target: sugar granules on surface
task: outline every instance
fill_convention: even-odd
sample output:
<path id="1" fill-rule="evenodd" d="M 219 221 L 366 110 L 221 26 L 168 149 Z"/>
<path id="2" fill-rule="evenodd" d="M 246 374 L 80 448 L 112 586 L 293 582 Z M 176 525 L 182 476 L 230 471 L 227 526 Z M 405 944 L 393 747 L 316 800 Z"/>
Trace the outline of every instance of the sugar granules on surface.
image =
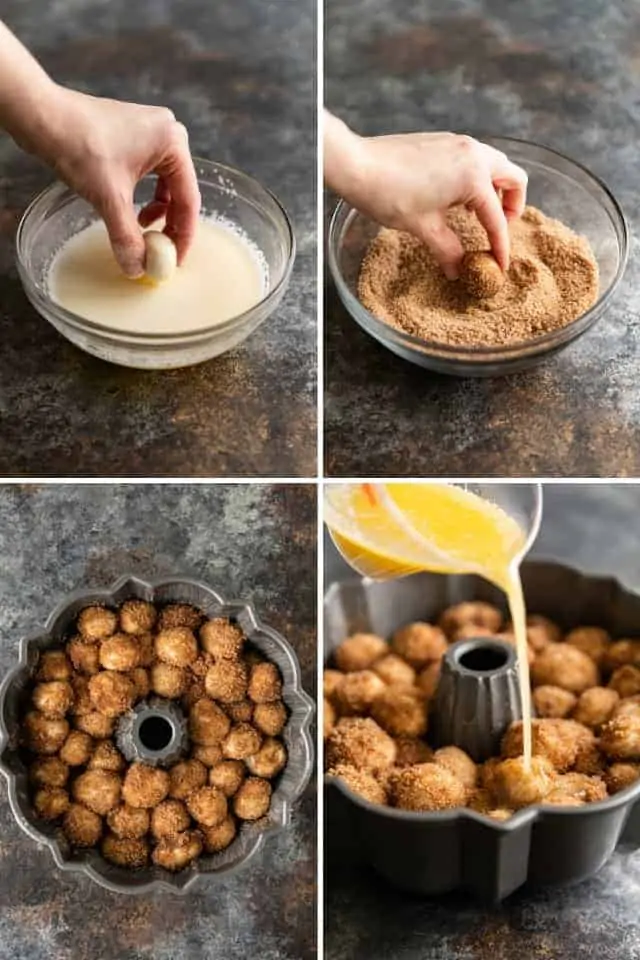
<path id="1" fill-rule="evenodd" d="M 459 346 L 495 346 L 527 341 L 564 326 L 584 313 L 597 300 L 599 284 L 597 262 L 587 239 L 576 234 L 561 222 L 551 219 L 534 207 L 527 207 L 522 217 L 509 223 L 511 257 L 505 282 L 494 296 L 484 298 L 470 294 L 462 282 L 447 280 L 428 248 L 409 234 L 383 228 L 369 246 L 361 267 L 357 293 L 363 305 L 381 321 L 423 340 Z M 465 251 L 486 251 L 489 247 L 486 233 L 474 214 L 463 208 L 455 208 L 448 214 L 448 222 L 460 238 Z"/>

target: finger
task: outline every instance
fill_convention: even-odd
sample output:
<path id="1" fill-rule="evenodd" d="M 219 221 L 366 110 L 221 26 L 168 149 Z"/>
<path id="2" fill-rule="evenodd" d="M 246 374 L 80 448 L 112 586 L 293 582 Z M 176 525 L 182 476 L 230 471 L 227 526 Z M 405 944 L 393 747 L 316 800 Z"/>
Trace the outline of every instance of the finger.
<path id="1" fill-rule="evenodd" d="M 528 176 L 523 169 L 510 161 L 503 155 L 499 155 L 499 159 L 491 165 L 491 175 L 494 186 L 502 191 L 502 204 L 505 215 L 511 219 L 520 217 L 524 211 L 526 203 L 526 196 L 528 181 Z"/>
<path id="2" fill-rule="evenodd" d="M 412 228 L 411 232 L 426 244 L 449 280 L 456 280 L 459 275 L 460 265 L 464 252 L 460 239 L 447 223 L 445 217 L 441 212 L 424 217 Z"/>
<path id="3" fill-rule="evenodd" d="M 177 246 L 178 264 L 182 263 L 194 236 L 200 211 L 201 199 L 192 158 L 189 151 L 186 129 L 180 124 L 175 124 L 176 132 L 168 153 L 155 170 L 165 183 L 170 194 L 170 201 L 167 208 L 165 232 Z"/>
<path id="4" fill-rule="evenodd" d="M 132 190 L 116 190 L 105 197 L 100 207 L 100 211 L 106 226 L 114 255 L 124 274 L 133 279 L 144 275 L 144 265 L 145 249 L 142 231 L 136 217 Z"/>
<path id="5" fill-rule="evenodd" d="M 510 243 L 506 217 L 501 203 L 491 182 L 488 182 L 478 195 L 473 204 L 474 210 L 478 219 L 486 231 L 491 249 L 497 262 L 503 271 L 508 270 L 509 262 Z"/>
<path id="6" fill-rule="evenodd" d="M 138 215 L 138 222 L 143 228 L 147 228 L 158 221 L 166 218 L 168 208 L 168 204 L 157 200 L 152 200 L 147 206 L 142 209 Z"/>
<path id="7" fill-rule="evenodd" d="M 155 222 L 166 218 L 167 210 L 171 200 L 171 195 L 168 187 L 163 178 L 158 177 L 154 194 L 154 200 L 150 201 L 140 212 L 138 216 L 138 221 L 143 228 L 149 227 Z"/>

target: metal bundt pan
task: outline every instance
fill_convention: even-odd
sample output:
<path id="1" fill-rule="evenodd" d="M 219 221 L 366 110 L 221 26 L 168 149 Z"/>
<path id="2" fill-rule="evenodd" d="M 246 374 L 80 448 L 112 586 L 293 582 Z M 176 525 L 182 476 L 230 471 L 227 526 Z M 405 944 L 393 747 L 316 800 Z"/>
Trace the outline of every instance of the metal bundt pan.
<path id="1" fill-rule="evenodd" d="M 578 881 L 599 871 L 621 841 L 640 846 L 640 782 L 603 801 L 576 808 L 537 805 L 521 810 L 506 822 L 494 821 L 468 809 L 426 813 L 415 813 L 369 803 L 352 792 L 341 780 L 327 776 L 327 831 L 332 834 L 331 846 L 350 847 L 395 886 L 424 896 L 463 889 L 486 901 L 500 901 L 526 883 L 537 886 Z M 332 585 L 325 597 L 325 658 L 350 633 L 367 630 L 388 638 L 398 627 L 416 620 L 434 620 L 446 606 L 468 600 L 485 600 L 505 609 L 504 595 L 478 577 L 420 574 L 396 581 L 352 580 Z M 640 597 L 612 579 L 594 577 L 555 563 L 526 562 L 521 570 L 528 610 L 548 616 L 567 629 L 581 624 L 606 627 L 615 637 L 640 637 Z"/>
<path id="2" fill-rule="evenodd" d="M 7 779 L 10 806 L 19 825 L 33 840 L 48 847 L 58 867 L 64 871 L 84 874 L 106 889 L 123 893 L 147 893 L 165 890 L 180 893 L 193 889 L 199 878 L 214 878 L 235 871 L 248 863 L 263 845 L 268 835 L 284 829 L 290 822 L 292 805 L 305 789 L 313 769 L 313 744 L 309 730 L 314 710 L 313 700 L 302 690 L 300 667 L 292 647 L 281 635 L 261 622 L 251 604 L 225 600 L 206 584 L 188 578 L 172 577 L 146 582 L 134 576 L 123 576 L 108 589 L 76 590 L 53 610 L 40 633 L 20 640 L 19 662 L 5 678 L 0 689 L 0 770 Z M 258 824 L 243 823 L 232 845 L 219 854 L 202 856 L 187 869 L 174 874 L 155 866 L 133 872 L 108 863 L 97 850 L 73 851 L 57 827 L 46 823 L 35 816 L 30 803 L 27 772 L 19 747 L 19 720 L 23 710 L 25 697 L 40 651 L 61 645 L 79 611 L 87 605 L 97 602 L 114 608 L 132 597 L 160 604 L 176 602 L 193 604 L 209 617 L 227 617 L 236 621 L 252 644 L 279 667 L 283 680 L 283 698 L 290 715 L 282 736 L 288 753 L 287 765 L 276 782 L 268 815 Z"/>

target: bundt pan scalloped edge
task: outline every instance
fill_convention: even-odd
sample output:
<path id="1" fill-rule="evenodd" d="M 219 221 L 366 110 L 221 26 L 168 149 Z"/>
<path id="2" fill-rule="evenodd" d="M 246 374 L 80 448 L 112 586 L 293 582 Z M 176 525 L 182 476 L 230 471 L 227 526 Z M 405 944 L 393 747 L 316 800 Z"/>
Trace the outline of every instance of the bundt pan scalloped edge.
<path id="1" fill-rule="evenodd" d="M 200 878 L 209 879 L 227 875 L 246 865 L 257 853 L 269 835 L 286 828 L 290 822 L 292 805 L 305 789 L 313 769 L 313 746 L 310 729 L 315 704 L 302 688 L 301 672 L 295 653 L 285 638 L 261 621 L 250 603 L 226 600 L 204 582 L 178 576 L 146 581 L 132 575 L 124 575 L 106 589 L 80 589 L 67 596 L 49 615 L 41 632 L 22 639 L 19 646 L 19 662 L 6 676 L 0 688 L 0 771 L 7 780 L 10 807 L 19 826 L 34 840 L 49 849 L 58 867 L 63 871 L 84 874 L 106 889 L 121 893 L 149 893 L 164 890 L 182 894 L 193 888 Z M 270 660 L 277 664 L 283 677 L 283 698 L 290 715 L 282 736 L 288 753 L 288 761 L 275 786 L 266 825 L 243 824 L 236 838 L 227 849 L 218 854 L 202 856 L 188 868 L 174 874 L 156 866 L 132 871 L 109 864 L 95 848 L 85 852 L 72 851 L 58 828 L 38 819 L 31 808 L 27 772 L 18 744 L 20 715 L 25 694 L 40 651 L 60 644 L 72 622 L 82 608 L 95 602 L 114 607 L 133 597 L 161 604 L 176 602 L 192 604 L 209 616 L 229 617 L 237 622 L 249 640 Z"/>
<path id="2" fill-rule="evenodd" d="M 332 848 L 349 849 L 397 887 L 425 896 L 465 889 L 483 901 L 500 901 L 525 884 L 539 886 L 580 881 L 599 871 L 621 841 L 640 845 L 640 782 L 603 801 L 576 808 L 537 805 L 521 810 L 506 822 L 494 821 L 467 808 L 422 814 L 372 804 L 352 792 L 341 780 L 326 776 L 328 842 Z M 349 633 L 369 630 L 386 637 L 408 621 L 434 619 L 446 606 L 468 600 L 484 600 L 506 608 L 502 593 L 478 577 L 422 574 L 396 581 L 349 580 L 331 585 L 325 596 L 325 658 Z M 583 624 L 603 625 L 616 637 L 640 636 L 640 596 L 613 579 L 596 577 L 556 563 L 526 562 L 521 570 L 528 610 L 552 618 L 567 628 Z"/>

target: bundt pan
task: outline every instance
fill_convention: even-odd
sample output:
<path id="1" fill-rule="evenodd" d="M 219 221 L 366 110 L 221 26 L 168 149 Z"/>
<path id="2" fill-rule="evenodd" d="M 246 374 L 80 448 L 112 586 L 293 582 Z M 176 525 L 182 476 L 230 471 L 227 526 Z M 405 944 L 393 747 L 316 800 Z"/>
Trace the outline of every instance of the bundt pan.
<path id="1" fill-rule="evenodd" d="M 70 595 L 52 611 L 40 633 L 20 640 L 19 662 L 5 678 L 0 689 L 0 770 L 7 779 L 10 806 L 19 825 L 33 840 L 48 847 L 58 867 L 64 871 L 84 874 L 106 889 L 123 893 L 148 893 L 164 890 L 186 894 L 200 879 L 207 880 L 233 872 L 248 863 L 257 853 L 269 835 L 284 829 L 290 822 L 292 805 L 306 787 L 313 768 L 313 746 L 309 730 L 314 710 L 314 703 L 302 689 L 300 669 L 295 653 L 284 637 L 261 622 L 251 604 L 225 600 L 206 584 L 186 578 L 174 577 L 147 582 L 133 576 L 124 576 L 107 589 L 79 590 Z M 133 597 L 163 605 L 174 602 L 193 604 L 210 617 L 227 617 L 237 622 L 251 643 L 280 668 L 283 680 L 283 697 L 290 715 L 282 735 L 289 755 L 287 765 L 276 782 L 268 815 L 260 824 L 243 823 L 233 844 L 219 854 L 202 856 L 184 871 L 172 873 L 156 866 L 134 872 L 108 863 L 96 849 L 81 852 L 72 850 L 59 828 L 38 819 L 31 808 L 25 759 L 19 744 L 19 720 L 24 710 L 25 699 L 40 651 L 61 645 L 79 611 L 86 606 L 98 602 L 114 608 Z M 179 719 L 170 712 L 164 719 L 172 725 L 176 750 L 184 733 Z M 137 725 L 141 717 L 131 716 L 131 731 L 124 732 L 136 750 Z M 158 703 L 152 698 L 148 705 L 148 713 L 158 713 Z M 152 757 L 146 755 L 145 762 L 152 762 Z"/>
<path id="2" fill-rule="evenodd" d="M 536 886 L 579 881 L 597 872 L 621 841 L 640 845 L 640 782 L 603 801 L 577 808 L 537 805 L 523 809 L 503 823 L 466 809 L 428 813 L 417 813 L 372 804 L 353 793 L 341 780 L 327 776 L 327 832 L 336 831 L 331 847 L 349 848 L 396 886 L 424 896 L 463 889 L 485 901 L 500 901 L 525 884 Z M 332 585 L 325 598 L 325 657 L 349 634 L 364 630 L 388 637 L 401 626 L 415 620 L 434 620 L 446 606 L 468 600 L 485 600 L 505 609 L 504 596 L 478 577 L 422 574 L 394 581 L 353 580 Z M 531 612 L 546 615 L 568 629 L 581 624 L 600 625 L 616 637 L 640 636 L 640 597 L 611 579 L 597 578 L 555 563 L 525 562 L 522 573 L 527 606 Z M 475 712 L 476 704 L 466 704 L 467 723 L 508 723 L 516 700 L 513 693 L 508 711 L 494 709 Z M 451 698 L 436 698 L 436 710 L 441 709 Z M 465 712 L 463 698 L 457 697 L 455 709 Z M 486 754 L 480 736 L 476 752 Z M 504 662 L 496 667 L 498 674 L 510 666 Z M 464 731 L 464 722 L 453 728 Z"/>

